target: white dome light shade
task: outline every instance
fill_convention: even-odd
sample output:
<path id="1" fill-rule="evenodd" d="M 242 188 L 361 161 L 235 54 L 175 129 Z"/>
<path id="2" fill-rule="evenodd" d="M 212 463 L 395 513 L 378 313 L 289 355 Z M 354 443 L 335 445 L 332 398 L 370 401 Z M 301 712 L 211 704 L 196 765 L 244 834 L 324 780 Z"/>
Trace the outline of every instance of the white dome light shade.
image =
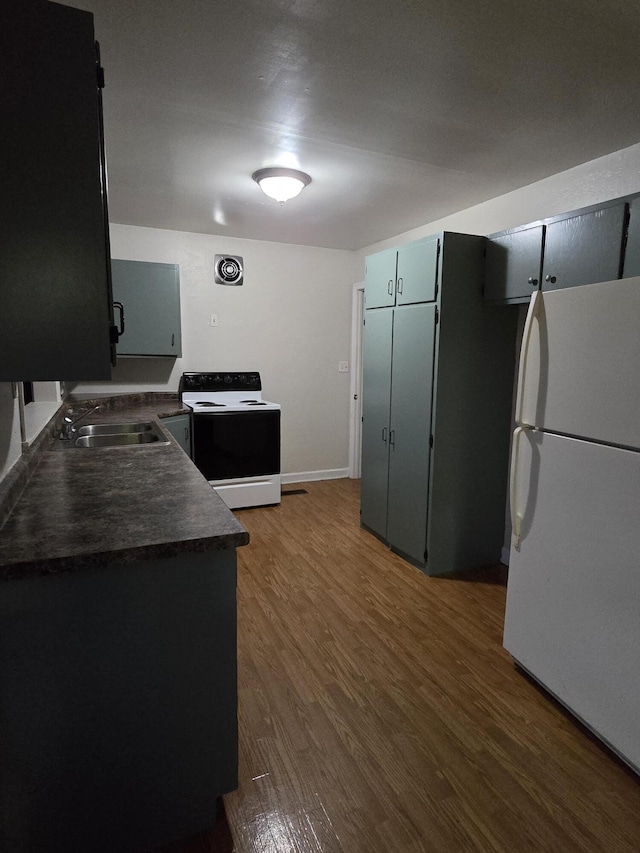
<path id="1" fill-rule="evenodd" d="M 280 167 L 261 168 L 251 176 L 259 185 L 266 195 L 282 204 L 298 195 L 304 187 L 311 183 L 311 177 L 305 173 L 295 169 Z"/>

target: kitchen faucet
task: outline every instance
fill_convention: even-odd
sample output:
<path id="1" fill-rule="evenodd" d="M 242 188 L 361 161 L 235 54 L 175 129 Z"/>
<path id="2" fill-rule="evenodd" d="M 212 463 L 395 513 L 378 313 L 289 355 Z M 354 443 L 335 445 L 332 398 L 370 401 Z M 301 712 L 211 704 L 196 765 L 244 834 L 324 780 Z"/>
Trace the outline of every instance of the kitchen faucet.
<path id="1" fill-rule="evenodd" d="M 74 434 L 76 431 L 75 425 L 81 420 L 100 408 L 100 405 L 97 405 L 92 408 L 83 412 L 74 418 L 67 416 L 64 417 L 64 426 L 60 433 L 59 438 L 62 440 L 68 440 L 72 439 Z"/>

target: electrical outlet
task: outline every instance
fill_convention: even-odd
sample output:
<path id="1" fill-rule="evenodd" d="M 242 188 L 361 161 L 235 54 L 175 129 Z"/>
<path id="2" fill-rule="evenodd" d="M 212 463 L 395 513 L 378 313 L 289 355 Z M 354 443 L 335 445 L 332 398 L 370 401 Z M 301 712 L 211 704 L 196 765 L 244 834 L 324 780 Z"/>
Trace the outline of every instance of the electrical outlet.
<path id="1" fill-rule="evenodd" d="M 210 316 L 210 326 L 213 327 L 218 327 L 218 315 L 212 313 Z"/>
<path id="2" fill-rule="evenodd" d="M 349 366 L 348 361 L 340 361 L 338 367 L 338 371 L 342 373 L 348 373 L 349 371 Z"/>

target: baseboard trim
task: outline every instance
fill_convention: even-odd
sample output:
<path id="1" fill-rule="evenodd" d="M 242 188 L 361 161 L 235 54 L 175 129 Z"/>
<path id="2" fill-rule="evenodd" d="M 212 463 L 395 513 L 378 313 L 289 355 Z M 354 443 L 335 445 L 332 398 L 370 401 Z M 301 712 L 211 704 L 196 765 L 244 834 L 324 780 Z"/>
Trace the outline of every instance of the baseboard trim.
<path id="1" fill-rule="evenodd" d="M 341 468 L 339 469 L 331 469 L 303 472 L 287 473 L 281 475 L 281 481 L 283 485 L 295 483 L 336 479 L 347 478 L 349 475 L 349 468 Z"/>
<path id="2" fill-rule="evenodd" d="M 501 553 L 501 561 L 504 565 L 509 566 L 510 553 L 510 549 L 503 547 Z"/>

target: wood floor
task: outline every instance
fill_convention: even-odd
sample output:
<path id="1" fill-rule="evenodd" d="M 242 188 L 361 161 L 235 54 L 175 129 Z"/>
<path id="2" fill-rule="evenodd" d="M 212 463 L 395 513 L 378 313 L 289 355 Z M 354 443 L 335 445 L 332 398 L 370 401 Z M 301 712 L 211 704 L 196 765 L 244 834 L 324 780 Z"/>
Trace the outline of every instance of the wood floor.
<path id="1" fill-rule="evenodd" d="M 236 512 L 251 534 L 251 544 L 238 551 L 240 784 L 237 791 L 225 797 L 226 816 L 214 832 L 166 849 L 176 853 L 451 853 L 474 851 L 505 853 L 622 853 L 640 850 L 640 781 L 533 683 L 516 670 L 500 644 L 506 591 L 502 567 L 461 580 L 429 578 L 392 554 L 373 537 L 359 529 L 357 481 L 341 480 L 286 487 L 307 493 L 284 495 L 281 506 Z"/>

